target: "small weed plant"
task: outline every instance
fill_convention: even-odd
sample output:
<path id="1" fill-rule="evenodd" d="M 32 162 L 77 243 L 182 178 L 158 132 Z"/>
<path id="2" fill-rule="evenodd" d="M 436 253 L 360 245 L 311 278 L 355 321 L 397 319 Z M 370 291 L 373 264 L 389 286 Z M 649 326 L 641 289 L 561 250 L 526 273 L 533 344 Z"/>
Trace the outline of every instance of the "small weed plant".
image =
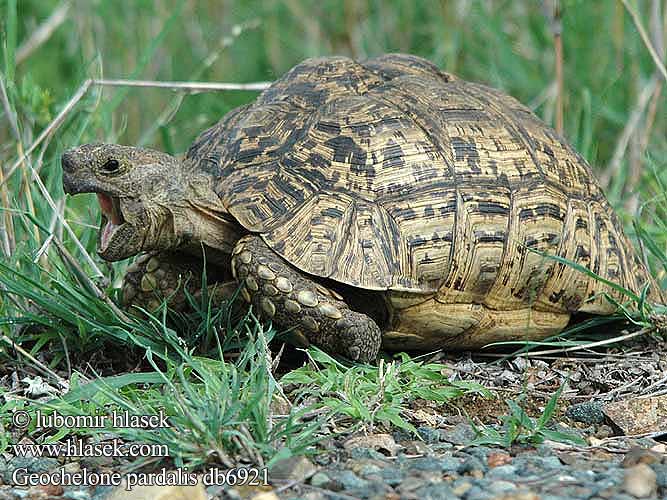
<path id="1" fill-rule="evenodd" d="M 477 426 L 470 420 L 471 424 L 477 435 L 472 444 L 479 445 L 495 445 L 508 448 L 515 444 L 530 444 L 534 445 L 542 443 L 546 440 L 582 445 L 587 444 L 584 440 L 575 434 L 564 431 L 552 430 L 547 427 L 555 413 L 558 401 L 565 385 L 561 385 L 557 391 L 550 398 L 541 416 L 537 419 L 530 417 L 522 407 L 515 401 L 510 400 L 506 401 L 510 412 L 501 418 L 502 422 L 500 429 L 485 425 Z"/>
<path id="2" fill-rule="evenodd" d="M 466 393 L 478 393 L 490 397 L 490 393 L 479 384 L 468 381 L 448 381 L 442 372 L 444 368 L 442 364 L 419 362 L 402 352 L 396 360 L 387 362 L 382 358 L 378 366 L 362 365 L 346 365 L 317 348 L 311 348 L 308 352 L 312 363 L 290 372 L 280 379 L 282 383 L 295 385 L 295 394 L 303 400 L 314 398 L 319 407 L 328 409 L 333 415 L 346 416 L 353 422 L 372 428 L 377 425 L 387 426 L 391 424 L 416 434 L 416 428 L 404 418 L 405 412 L 415 400 L 419 399 L 441 403 L 445 403 Z"/>

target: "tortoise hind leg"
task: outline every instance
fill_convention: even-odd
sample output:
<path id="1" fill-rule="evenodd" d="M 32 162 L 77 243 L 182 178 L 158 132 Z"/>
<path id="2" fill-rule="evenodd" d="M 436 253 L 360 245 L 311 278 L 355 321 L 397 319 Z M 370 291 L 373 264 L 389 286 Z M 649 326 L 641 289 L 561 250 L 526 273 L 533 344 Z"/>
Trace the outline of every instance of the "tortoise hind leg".
<path id="1" fill-rule="evenodd" d="M 481 304 L 440 303 L 434 297 L 423 302 L 401 309 L 394 310 L 391 328 L 383 334 L 383 347 L 389 350 L 433 350 L 441 348 L 447 348 L 455 350 L 481 348 L 490 343 L 506 341 L 539 340 L 555 334 L 563 330 L 569 321 L 571 314 L 543 311 L 529 307 L 513 310 L 493 310 Z"/>
<path id="2" fill-rule="evenodd" d="M 297 334 L 301 333 L 310 342 L 330 352 L 335 352 L 357 361 L 371 361 L 377 356 L 381 341 L 381 332 L 377 324 L 364 314 L 351 310 L 340 295 L 322 286 L 287 263 L 270 249 L 260 237 L 251 235 L 240 239 L 232 253 L 232 273 L 238 281 L 244 285 L 241 292 L 245 300 L 253 305 L 255 310 L 265 317 L 270 318 L 283 328 L 295 327 Z"/>

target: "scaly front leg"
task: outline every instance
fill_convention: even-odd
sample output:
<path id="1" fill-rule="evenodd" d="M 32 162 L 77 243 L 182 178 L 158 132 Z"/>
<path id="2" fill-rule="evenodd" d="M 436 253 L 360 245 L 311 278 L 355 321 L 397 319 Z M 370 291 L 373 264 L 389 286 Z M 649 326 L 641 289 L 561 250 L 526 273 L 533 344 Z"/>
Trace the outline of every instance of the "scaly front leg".
<path id="1" fill-rule="evenodd" d="M 188 255 L 163 252 L 158 254 L 141 254 L 128 269 L 123 281 L 121 303 L 124 308 L 130 310 L 135 306 L 142 308 L 150 312 L 155 311 L 164 299 L 168 300 L 170 308 L 179 312 L 187 312 L 190 306 L 185 291 L 195 298 L 200 298 L 202 287 L 202 261 Z M 232 298 L 238 286 L 235 281 L 215 282 L 215 276 L 208 276 L 208 291 L 215 303 Z"/>
<path id="2" fill-rule="evenodd" d="M 322 286 L 290 265 L 270 249 L 260 237 L 252 235 L 241 238 L 235 247 L 232 256 L 232 274 L 244 286 L 241 291 L 245 299 L 263 316 L 272 319 L 283 328 L 295 328 L 297 334 L 301 334 L 311 342 L 328 351 L 339 353 L 353 360 L 371 361 L 376 358 L 381 342 L 381 331 L 377 324 L 364 314 L 351 310 L 339 294 Z"/>

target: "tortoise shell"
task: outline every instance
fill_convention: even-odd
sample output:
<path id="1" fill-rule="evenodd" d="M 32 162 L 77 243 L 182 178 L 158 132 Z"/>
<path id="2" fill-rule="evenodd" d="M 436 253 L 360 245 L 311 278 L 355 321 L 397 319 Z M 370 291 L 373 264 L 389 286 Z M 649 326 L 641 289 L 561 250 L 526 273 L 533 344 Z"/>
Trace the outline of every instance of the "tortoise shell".
<path id="1" fill-rule="evenodd" d="M 615 308 L 600 292 L 615 293 L 611 288 L 572 267 L 544 256 L 549 253 L 576 262 L 602 277 L 638 291 L 651 279 L 630 245 L 585 160 L 556 133 L 517 100 L 487 86 L 460 80 L 418 57 L 394 54 L 357 62 L 345 57 L 312 58 L 298 65 L 263 92 L 253 104 L 231 111 L 219 124 L 204 132 L 188 151 L 187 159 L 218 176 L 218 194 L 227 209 L 248 232 L 258 233 L 277 254 L 305 273 L 364 289 L 389 291 L 395 307 L 427 294 L 442 303 L 481 304 L 495 310 L 515 310 L 530 302 L 538 310 L 608 312 Z"/>

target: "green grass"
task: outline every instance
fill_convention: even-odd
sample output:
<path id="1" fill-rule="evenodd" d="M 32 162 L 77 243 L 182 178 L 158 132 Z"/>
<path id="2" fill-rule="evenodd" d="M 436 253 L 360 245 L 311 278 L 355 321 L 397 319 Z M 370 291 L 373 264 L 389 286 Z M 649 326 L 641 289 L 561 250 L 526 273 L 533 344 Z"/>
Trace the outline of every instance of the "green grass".
<path id="1" fill-rule="evenodd" d="M 557 430 L 548 428 L 557 408 L 557 402 L 565 386 L 563 384 L 549 399 L 541 416 L 536 419 L 529 416 L 526 412 L 517 402 L 510 400 L 506 401 L 510 413 L 501 417 L 502 425 L 498 428 L 484 425 L 476 426 L 471 419 L 470 421 L 477 436 L 472 443 L 479 445 L 494 445 L 509 448 L 514 444 L 530 444 L 535 445 L 540 444 L 547 440 L 586 446 L 587 442 L 574 433 L 562 430 Z"/>
<path id="2" fill-rule="evenodd" d="M 210 92 L 191 95 L 167 90 L 93 87 L 56 130 L 0 188 L 0 287 L 0 332 L 6 340 L 0 347 L 1 371 L 10 373 L 21 359 L 31 374 L 38 372 L 54 386 L 69 381 L 71 393 L 48 403 L 52 409 L 79 415 L 114 408 L 149 413 L 162 406 L 178 417 L 172 430 L 124 433 L 124 439 L 168 444 L 178 463 L 198 466 L 209 460 L 225 463 L 226 455 L 265 464 L 293 453 L 311 452 L 326 419 L 340 419 L 351 427 L 396 426 L 412 430 L 403 410 L 417 398 L 443 402 L 473 388 L 441 381 L 436 366 L 403 357 L 380 365 L 347 367 L 317 350 L 310 351 L 311 363 L 274 380 L 265 344 L 273 335 L 250 317 L 230 325 L 228 304 L 198 303 L 193 316 L 175 319 L 165 306 L 151 318 L 123 317 L 116 308 L 117 288 L 127 263 L 105 264 L 94 255 L 99 208 L 93 196 L 64 197 L 58 160 L 64 149 L 83 142 L 108 141 L 150 146 L 172 153 L 182 153 L 197 134 L 236 106 L 252 101 L 257 92 Z M 98 77 L 231 82 L 272 80 L 306 57 L 341 53 L 362 58 L 396 50 L 424 56 L 448 72 L 500 88 L 532 107 L 547 123 L 555 124 L 556 108 L 554 39 L 540 2 L 500 0 L 495 2 L 303 1 L 162 0 L 127 2 L 77 2 L 44 43 L 25 55 L 36 29 L 64 2 L 57 0 L 0 0 L 1 52 L 0 160 L 3 176 L 60 111 L 85 80 Z M 591 164 L 630 236 L 639 237 L 650 268 L 664 289 L 667 282 L 667 100 L 656 90 L 641 112 L 625 148 L 618 149 L 623 132 L 637 109 L 638 98 L 657 70 L 628 13 L 618 1 L 563 0 L 563 95 L 564 135 Z M 544 423 L 527 420 L 517 407 L 509 407 L 508 441 L 546 437 Z M 630 291 L 627 315 L 644 326 L 659 309 L 649 310 L 640 290 Z M 0 414 L 6 429 L 0 433 L 0 449 L 10 444 L 8 413 L 17 408 L 37 409 L 34 402 L 3 397 Z M 295 406 L 287 417 L 271 412 L 272 401 L 281 398 L 281 384 L 290 385 Z M 137 363 L 145 373 L 118 375 L 124 361 Z M 647 27 L 650 2 L 635 2 Z M 124 354 L 120 359 L 98 359 L 104 352 Z M 31 176 L 37 171 L 44 189 Z M 27 352 L 15 352 L 11 342 Z M 662 17 L 667 8 L 661 0 Z"/>
<path id="3" fill-rule="evenodd" d="M 442 376 L 443 365 L 435 363 L 425 364 L 412 359 L 403 352 L 398 359 L 387 362 L 381 359 L 378 367 L 364 365 L 346 366 L 319 349 L 312 348 L 309 352 L 310 364 L 294 370 L 282 377 L 281 383 L 295 386 L 295 395 L 300 399 L 316 401 L 315 406 L 329 409 L 333 414 L 346 415 L 354 426 L 362 426 L 372 431 L 376 425 L 395 426 L 417 434 L 415 427 L 407 421 L 403 414 L 418 399 L 440 403 L 445 403 L 467 393 L 479 393 L 491 398 L 490 392 L 477 383 L 466 381 L 448 381 Z"/>

